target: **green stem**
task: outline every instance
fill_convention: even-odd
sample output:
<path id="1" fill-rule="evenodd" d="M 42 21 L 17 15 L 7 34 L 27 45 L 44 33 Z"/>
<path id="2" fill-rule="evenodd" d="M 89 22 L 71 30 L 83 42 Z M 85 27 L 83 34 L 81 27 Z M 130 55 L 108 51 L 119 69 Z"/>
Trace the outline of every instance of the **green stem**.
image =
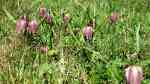
<path id="1" fill-rule="evenodd" d="M 140 29 L 140 24 L 139 24 L 136 31 L 136 52 L 139 53 L 140 49 L 140 37 L 139 33 Z"/>

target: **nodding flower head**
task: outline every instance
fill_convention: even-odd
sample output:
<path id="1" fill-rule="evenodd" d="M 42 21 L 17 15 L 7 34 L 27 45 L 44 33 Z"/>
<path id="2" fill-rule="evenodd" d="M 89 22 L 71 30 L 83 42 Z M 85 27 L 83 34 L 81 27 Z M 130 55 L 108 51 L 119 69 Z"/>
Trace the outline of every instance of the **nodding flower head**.
<path id="1" fill-rule="evenodd" d="M 93 28 L 91 26 L 87 26 L 83 28 L 83 35 L 86 41 L 87 40 L 91 40 L 93 35 L 93 30 L 92 32 Z"/>
<path id="2" fill-rule="evenodd" d="M 69 14 L 67 14 L 63 16 L 63 20 L 64 24 L 67 24 L 69 22 L 70 18 Z"/>
<path id="3" fill-rule="evenodd" d="M 141 84 L 141 82 L 143 79 L 143 72 L 141 67 L 139 66 L 130 66 L 126 68 L 125 71 L 125 75 L 127 82 L 127 84 Z"/>
<path id="4" fill-rule="evenodd" d="M 52 18 L 50 14 L 48 13 L 46 8 L 42 7 L 41 6 L 40 11 L 39 13 L 42 18 L 49 24 L 51 24 L 52 20 Z"/>
<path id="5" fill-rule="evenodd" d="M 46 22 L 49 24 L 53 23 L 52 22 L 52 17 L 49 15 L 48 14 L 45 18 Z"/>
<path id="6" fill-rule="evenodd" d="M 37 31 L 38 25 L 37 21 L 35 20 L 31 20 L 33 21 L 29 22 L 27 30 L 28 32 L 35 33 Z"/>
<path id="7" fill-rule="evenodd" d="M 46 8 L 42 7 L 41 7 L 39 11 L 39 15 L 44 18 L 47 16 L 47 12 Z"/>
<path id="8" fill-rule="evenodd" d="M 40 46 L 40 51 L 44 53 L 47 53 L 48 51 L 48 46 L 42 46 L 41 48 Z"/>
<path id="9" fill-rule="evenodd" d="M 22 16 L 16 23 L 16 32 L 19 33 L 23 31 L 24 29 L 25 31 L 26 26 L 27 28 L 28 22 L 26 16 Z"/>
<path id="10" fill-rule="evenodd" d="M 110 17 L 110 22 L 112 23 L 116 23 L 116 22 L 118 19 L 118 14 L 115 12 L 113 12 Z"/>

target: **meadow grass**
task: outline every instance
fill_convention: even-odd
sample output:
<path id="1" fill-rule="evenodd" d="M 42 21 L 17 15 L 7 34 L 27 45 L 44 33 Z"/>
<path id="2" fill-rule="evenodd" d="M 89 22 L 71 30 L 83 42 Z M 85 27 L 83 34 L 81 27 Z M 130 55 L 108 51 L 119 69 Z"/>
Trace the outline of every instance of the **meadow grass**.
<path id="1" fill-rule="evenodd" d="M 33 36 L 26 36 L 22 33 L 18 35 L 15 31 L 16 26 L 16 22 L 20 16 L 24 15 L 24 14 L 28 16 L 30 20 L 35 19 L 40 23 L 41 19 L 39 16 L 40 0 L 1 0 L 0 3 L 0 68 L 0 84 L 46 84 L 46 80 L 50 84 L 125 84 L 124 70 L 127 65 L 138 65 L 142 67 L 144 72 L 144 79 L 141 84 L 150 84 L 150 31 L 150 1 L 148 0 L 87 0 L 43 0 L 45 6 L 49 11 L 53 18 L 53 25 L 49 25 L 45 23 L 41 23 L 41 25 L 39 25 L 37 34 Z M 82 34 L 82 31 L 86 24 L 93 19 L 96 21 L 96 27 L 94 28 L 94 32 L 92 40 L 90 43 L 86 42 Z M 70 15 L 71 19 L 67 27 L 67 31 L 64 31 L 64 27 L 62 17 L 62 11 Z M 110 24 L 108 16 L 109 17 L 113 12 L 117 12 L 119 14 L 119 18 L 115 24 Z M 43 43 L 49 46 L 49 50 L 47 54 L 41 53 L 38 48 L 38 45 L 42 45 Z"/>

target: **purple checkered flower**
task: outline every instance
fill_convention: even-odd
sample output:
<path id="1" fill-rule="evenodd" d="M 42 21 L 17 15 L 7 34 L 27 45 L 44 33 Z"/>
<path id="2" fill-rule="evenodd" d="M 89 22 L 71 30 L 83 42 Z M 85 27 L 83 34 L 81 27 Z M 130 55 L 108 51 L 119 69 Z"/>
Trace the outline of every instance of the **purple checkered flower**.
<path id="1" fill-rule="evenodd" d="M 46 53 L 48 52 L 48 46 L 41 46 L 40 49 L 41 52 Z"/>
<path id="2" fill-rule="evenodd" d="M 125 75 L 127 82 L 127 84 L 141 84 L 141 82 L 143 79 L 143 72 L 141 67 L 139 66 L 130 66 L 126 68 L 125 71 Z"/>
<path id="3" fill-rule="evenodd" d="M 91 26 L 87 26 L 83 28 L 83 35 L 86 40 L 91 40 L 93 35 L 93 30 L 92 32 L 93 28 Z"/>
<path id="4" fill-rule="evenodd" d="M 28 24 L 26 16 L 22 16 L 16 23 L 16 32 L 19 33 L 23 31 L 24 31 Z"/>
<path id="5" fill-rule="evenodd" d="M 52 17 L 49 15 L 48 14 L 45 18 L 45 21 L 49 24 L 51 24 L 52 20 Z"/>
<path id="6" fill-rule="evenodd" d="M 112 23 L 116 23 L 116 22 L 118 19 L 118 14 L 115 12 L 113 12 L 110 17 L 110 22 Z"/>
<path id="7" fill-rule="evenodd" d="M 39 15 L 44 18 L 47 16 L 47 11 L 45 7 L 41 7 L 39 11 Z"/>
<path id="8" fill-rule="evenodd" d="M 69 14 L 67 14 L 63 16 L 63 20 L 64 24 L 67 24 L 69 22 L 70 18 Z"/>
<path id="9" fill-rule="evenodd" d="M 39 11 L 39 15 L 49 24 L 51 24 L 52 20 L 52 18 L 48 13 L 46 8 L 45 7 L 41 7 Z"/>
<path id="10" fill-rule="evenodd" d="M 27 30 L 28 32 L 35 33 L 37 31 L 38 25 L 37 21 L 35 20 L 31 20 L 33 21 L 29 22 Z"/>

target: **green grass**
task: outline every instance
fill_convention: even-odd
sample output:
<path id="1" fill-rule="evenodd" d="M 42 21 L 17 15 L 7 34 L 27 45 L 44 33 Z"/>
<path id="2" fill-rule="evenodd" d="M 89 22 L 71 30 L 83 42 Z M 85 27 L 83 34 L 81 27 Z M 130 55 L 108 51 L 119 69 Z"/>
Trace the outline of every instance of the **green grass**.
<path id="1" fill-rule="evenodd" d="M 40 0 L 1 0 L 0 3 L 0 68 L 0 84 L 44 84 L 44 80 L 47 79 L 50 84 L 125 84 L 124 71 L 126 65 L 138 65 L 142 66 L 144 73 L 144 79 L 141 84 L 150 84 L 150 19 L 150 11 L 149 0 L 127 0 L 129 1 L 121 0 L 44 0 L 46 8 L 48 9 L 50 13 L 53 17 L 53 26 L 43 23 L 39 26 L 37 35 L 27 37 L 22 34 L 18 34 L 15 32 L 16 20 L 22 15 L 26 14 L 30 20 L 35 19 L 40 23 L 41 19 L 38 14 L 40 5 Z M 93 39 L 90 44 L 85 42 L 82 33 L 82 29 L 91 19 L 95 19 L 96 23 L 96 27 L 94 29 L 94 34 Z M 67 26 L 68 31 L 64 33 L 64 28 L 61 11 L 70 14 L 71 20 Z M 119 14 L 119 18 L 116 24 L 110 24 L 108 18 L 112 12 L 116 12 Z M 39 52 L 37 45 L 41 45 L 43 43 L 49 46 L 49 52 L 46 54 Z M 73 32 L 78 29 L 77 35 Z"/>

